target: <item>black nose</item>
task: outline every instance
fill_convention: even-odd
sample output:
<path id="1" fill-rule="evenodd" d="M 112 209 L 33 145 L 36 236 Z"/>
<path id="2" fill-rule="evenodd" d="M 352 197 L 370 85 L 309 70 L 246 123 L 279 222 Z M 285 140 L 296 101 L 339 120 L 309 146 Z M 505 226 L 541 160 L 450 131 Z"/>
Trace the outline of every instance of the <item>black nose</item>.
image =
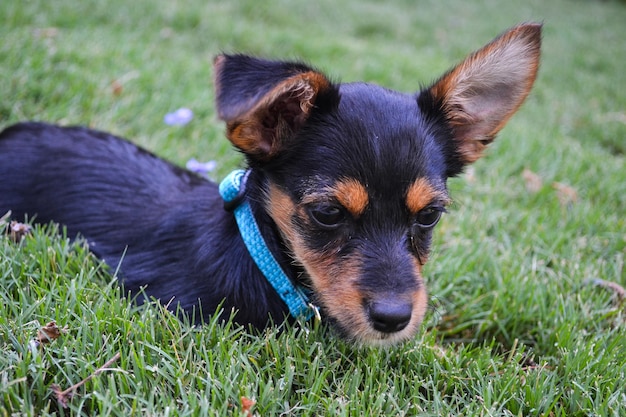
<path id="1" fill-rule="evenodd" d="M 382 299 L 370 303 L 368 313 L 374 328 L 378 331 L 386 333 L 391 333 L 399 331 L 405 328 L 410 321 L 412 312 L 412 303 L 393 299 Z"/>

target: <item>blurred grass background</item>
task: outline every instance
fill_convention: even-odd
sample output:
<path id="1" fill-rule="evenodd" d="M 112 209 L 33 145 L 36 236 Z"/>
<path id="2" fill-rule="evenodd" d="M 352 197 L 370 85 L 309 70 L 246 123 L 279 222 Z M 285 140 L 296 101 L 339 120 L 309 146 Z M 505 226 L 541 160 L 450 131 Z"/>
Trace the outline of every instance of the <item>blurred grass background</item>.
<path id="1" fill-rule="evenodd" d="M 155 307 L 132 308 L 82 246 L 56 237 L 55 230 L 38 231 L 22 246 L 0 240 L 0 415 L 92 414 L 113 415 L 240 415 L 239 396 L 255 398 L 257 415 L 616 415 L 626 414 L 626 350 L 623 306 L 610 291 L 587 284 L 594 278 L 625 285 L 626 197 L 626 70 L 626 4 L 622 1 L 565 0 L 495 1 L 273 1 L 120 1 L 25 0 L 1 3 L 0 12 L 0 128 L 24 119 L 87 125 L 123 136 L 181 165 L 191 157 L 218 161 L 217 179 L 242 161 L 223 136 L 223 125 L 216 119 L 211 81 L 213 56 L 222 51 L 307 60 L 340 82 L 364 80 L 402 91 L 415 91 L 435 80 L 448 68 L 510 26 L 529 20 L 544 22 L 543 58 L 539 78 L 529 99 L 486 154 L 467 174 L 450 182 L 455 204 L 436 231 L 433 255 L 425 270 L 432 301 L 424 333 L 414 341 L 388 350 L 354 348 L 315 328 L 306 336 L 296 330 L 255 336 L 215 323 L 196 330 Z M 90 381 L 66 409 L 59 408 L 48 387 L 53 383 L 66 387 L 89 375 L 118 350 L 123 355 L 115 370 Z M 71 331 L 35 356 L 26 347 L 39 326 L 53 319 Z M 194 110 L 194 120 L 183 128 L 163 124 L 163 115 L 182 106 Z"/>

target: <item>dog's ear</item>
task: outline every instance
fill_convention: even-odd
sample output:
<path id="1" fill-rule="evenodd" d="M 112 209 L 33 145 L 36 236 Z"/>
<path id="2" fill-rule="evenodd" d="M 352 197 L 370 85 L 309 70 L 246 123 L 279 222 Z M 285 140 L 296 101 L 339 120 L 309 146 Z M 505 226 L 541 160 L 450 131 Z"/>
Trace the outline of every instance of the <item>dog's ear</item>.
<path id="1" fill-rule="evenodd" d="M 253 160 L 268 161 L 286 146 L 286 140 L 302 127 L 320 100 L 320 96 L 324 96 L 327 104 L 329 95 L 338 100 L 338 94 L 335 87 L 323 74 L 310 68 L 304 64 L 264 60 L 243 55 L 219 55 L 214 62 L 214 77 L 218 115 L 227 125 L 227 136 L 231 142 Z"/>
<path id="2" fill-rule="evenodd" d="M 541 24 L 530 23 L 520 25 L 511 29 L 468 57 L 460 64 L 445 74 L 430 88 L 421 92 L 419 99 L 420 106 L 427 114 L 442 113 L 453 133 L 452 145 L 455 156 L 450 174 L 455 175 L 459 173 L 464 165 L 471 163 L 480 158 L 484 149 L 494 138 L 527 97 L 536 77 L 539 64 L 541 37 Z"/>

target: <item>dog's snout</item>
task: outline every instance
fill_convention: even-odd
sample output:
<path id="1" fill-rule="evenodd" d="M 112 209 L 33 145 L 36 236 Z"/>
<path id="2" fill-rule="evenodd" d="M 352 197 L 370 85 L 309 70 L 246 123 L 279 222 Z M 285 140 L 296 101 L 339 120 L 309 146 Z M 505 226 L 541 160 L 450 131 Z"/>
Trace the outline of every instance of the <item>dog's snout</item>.
<path id="1" fill-rule="evenodd" d="M 403 301 L 390 298 L 370 302 L 368 310 L 369 317 L 374 328 L 378 331 L 385 333 L 391 333 L 403 330 L 409 323 L 411 319 L 413 306 L 411 302 Z"/>

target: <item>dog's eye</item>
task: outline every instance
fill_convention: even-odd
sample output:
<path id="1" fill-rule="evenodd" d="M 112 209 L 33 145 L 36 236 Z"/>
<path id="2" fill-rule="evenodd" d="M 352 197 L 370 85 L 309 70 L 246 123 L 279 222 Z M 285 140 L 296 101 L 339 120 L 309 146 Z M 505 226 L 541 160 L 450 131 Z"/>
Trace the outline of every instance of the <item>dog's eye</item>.
<path id="1" fill-rule="evenodd" d="M 330 230 L 338 228 L 342 223 L 345 217 L 345 212 L 341 207 L 330 204 L 317 204 L 309 207 L 308 211 L 311 218 L 322 228 Z"/>
<path id="2" fill-rule="evenodd" d="M 427 207 L 418 212 L 415 219 L 415 222 L 417 226 L 423 229 L 426 229 L 434 227 L 440 219 L 444 209 L 440 207 Z"/>

